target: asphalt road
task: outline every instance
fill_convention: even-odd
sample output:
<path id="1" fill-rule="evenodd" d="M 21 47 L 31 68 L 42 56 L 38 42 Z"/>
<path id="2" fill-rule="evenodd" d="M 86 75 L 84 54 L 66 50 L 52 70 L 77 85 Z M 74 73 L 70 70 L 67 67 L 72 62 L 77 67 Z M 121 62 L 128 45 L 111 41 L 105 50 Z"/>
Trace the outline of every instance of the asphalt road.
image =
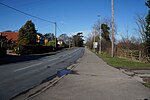
<path id="1" fill-rule="evenodd" d="M 25 91 L 39 84 L 44 80 L 49 77 L 57 73 L 58 70 L 63 69 L 74 63 L 75 63 L 76 60 L 82 56 L 84 52 L 84 48 L 75 48 L 77 49 L 67 50 L 62 52 L 54 55 L 42 57 L 38 59 L 34 60 L 27 61 L 14 63 L 10 64 L 2 65 L 0 65 L 0 100 L 8 100 L 13 97 L 19 94 L 20 93 Z"/>

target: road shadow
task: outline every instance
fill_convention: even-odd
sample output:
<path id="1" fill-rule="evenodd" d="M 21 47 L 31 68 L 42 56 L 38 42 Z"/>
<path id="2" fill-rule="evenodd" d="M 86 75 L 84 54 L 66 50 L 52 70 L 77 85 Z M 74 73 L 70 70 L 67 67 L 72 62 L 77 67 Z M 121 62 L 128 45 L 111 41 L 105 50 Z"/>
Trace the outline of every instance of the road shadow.
<path id="1" fill-rule="evenodd" d="M 39 59 L 43 57 L 56 54 L 56 52 L 52 53 L 42 54 L 40 54 L 25 55 L 20 55 L 22 56 L 16 55 L 8 55 L 1 57 L 0 58 L 0 65 L 8 64 L 13 63 L 22 62 L 26 61 L 35 60 Z"/>

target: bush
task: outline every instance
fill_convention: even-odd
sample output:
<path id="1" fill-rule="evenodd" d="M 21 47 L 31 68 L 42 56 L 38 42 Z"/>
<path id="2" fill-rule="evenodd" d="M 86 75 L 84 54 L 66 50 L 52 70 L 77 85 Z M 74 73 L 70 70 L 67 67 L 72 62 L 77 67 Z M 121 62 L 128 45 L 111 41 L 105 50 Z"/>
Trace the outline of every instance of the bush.
<path id="1" fill-rule="evenodd" d="M 7 48 L 3 47 L 0 47 L 0 57 L 8 55 L 7 54 Z"/>
<path id="2" fill-rule="evenodd" d="M 47 46 L 53 46 L 54 48 L 55 44 L 55 41 L 49 41 L 49 42 L 44 45 Z"/>
<path id="3" fill-rule="evenodd" d="M 16 53 L 19 54 L 23 55 L 24 54 L 37 54 L 50 52 L 54 50 L 54 47 L 52 46 L 43 46 L 37 45 L 39 46 L 24 46 L 20 45 L 22 46 L 17 46 L 15 49 Z"/>

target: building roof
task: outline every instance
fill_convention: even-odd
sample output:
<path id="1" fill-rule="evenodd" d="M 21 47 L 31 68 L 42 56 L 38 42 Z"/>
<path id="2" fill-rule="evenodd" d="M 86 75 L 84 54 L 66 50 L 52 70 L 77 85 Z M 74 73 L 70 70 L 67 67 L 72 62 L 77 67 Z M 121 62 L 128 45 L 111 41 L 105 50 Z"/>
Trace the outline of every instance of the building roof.
<path id="1" fill-rule="evenodd" d="M 19 32 L 0 32 L 1 34 L 0 35 L 5 36 L 7 36 L 5 37 L 9 40 L 7 41 L 11 40 L 16 41 L 18 40 Z"/>

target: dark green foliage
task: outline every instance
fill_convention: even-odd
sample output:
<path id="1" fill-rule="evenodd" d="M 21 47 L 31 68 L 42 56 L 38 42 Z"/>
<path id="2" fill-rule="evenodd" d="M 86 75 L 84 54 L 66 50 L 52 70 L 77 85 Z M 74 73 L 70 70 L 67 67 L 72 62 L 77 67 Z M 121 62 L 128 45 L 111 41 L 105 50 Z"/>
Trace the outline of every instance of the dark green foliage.
<path id="1" fill-rule="evenodd" d="M 107 40 L 105 41 L 111 42 L 110 37 L 109 38 L 110 32 L 109 31 L 110 29 L 107 24 L 102 24 L 101 26 L 102 34 L 101 34 L 103 39 Z"/>
<path id="2" fill-rule="evenodd" d="M 34 45 L 30 46 L 27 46 L 24 45 L 16 47 L 16 53 L 23 55 L 28 54 L 37 54 L 44 53 L 51 52 L 55 49 L 54 48 L 53 46 L 46 46 L 36 45 L 32 46 Z"/>
<path id="3" fill-rule="evenodd" d="M 43 36 L 46 36 L 44 37 L 50 41 L 56 40 L 55 39 L 54 33 L 47 33 Z"/>
<path id="4" fill-rule="evenodd" d="M 54 48 L 55 44 L 55 41 L 53 40 L 54 41 L 49 41 L 49 42 L 44 45 L 46 46 L 53 46 Z"/>
<path id="5" fill-rule="evenodd" d="M 35 45 L 36 43 L 36 36 L 37 38 L 36 33 L 37 33 L 35 29 L 35 25 L 33 24 L 31 20 L 29 20 L 29 22 L 28 20 L 24 26 L 20 28 L 19 33 L 19 37 L 18 41 L 19 45 Z"/>
<path id="6" fill-rule="evenodd" d="M 146 17 L 146 29 L 145 33 L 146 37 L 146 43 L 145 44 L 147 49 L 147 53 L 150 54 L 150 10 L 148 10 L 148 15 Z M 150 0 L 146 0 L 148 1 L 145 3 L 148 8 L 150 8 Z"/>
<path id="7" fill-rule="evenodd" d="M 4 36 L 0 35 L 0 47 L 2 47 L 6 45 L 7 40 L 6 36 Z"/>
<path id="8" fill-rule="evenodd" d="M 150 0 L 147 0 L 148 1 L 144 4 L 149 8 L 150 8 Z"/>
<path id="9" fill-rule="evenodd" d="M 76 47 L 83 47 L 84 44 L 83 43 L 84 40 L 82 39 L 83 35 L 82 37 L 82 31 L 81 33 L 77 33 L 77 35 L 74 35 L 73 38 L 73 45 Z"/>
<path id="10" fill-rule="evenodd" d="M 5 30 L 7 31 L 2 31 L 5 32 L 14 32 L 10 30 Z"/>

